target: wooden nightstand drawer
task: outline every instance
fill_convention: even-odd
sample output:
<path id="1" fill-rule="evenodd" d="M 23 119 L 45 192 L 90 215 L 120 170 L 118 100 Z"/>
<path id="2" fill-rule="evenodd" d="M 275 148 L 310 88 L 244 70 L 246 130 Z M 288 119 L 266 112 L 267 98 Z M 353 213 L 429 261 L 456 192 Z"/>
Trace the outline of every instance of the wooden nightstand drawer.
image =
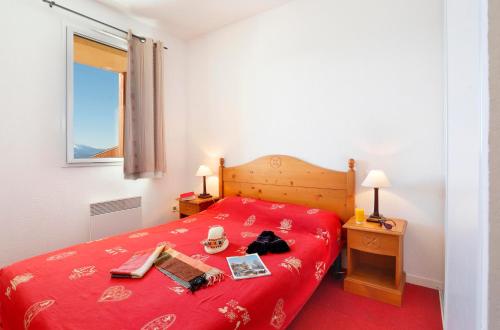
<path id="1" fill-rule="evenodd" d="M 181 218 L 196 214 L 205 210 L 218 201 L 220 199 L 217 197 L 208 198 L 204 199 L 197 198 L 192 200 L 184 201 L 179 201 L 179 212 Z"/>
<path id="2" fill-rule="evenodd" d="M 348 230 L 348 240 L 349 248 L 379 254 L 394 256 L 399 253 L 399 237 L 394 235 L 390 235 L 382 234 L 371 232 L 355 230 Z"/>
<path id="3" fill-rule="evenodd" d="M 199 205 L 195 204 L 188 203 L 184 202 L 180 202 L 179 205 L 180 213 L 186 215 L 190 215 L 198 213 L 200 208 L 199 209 Z"/>

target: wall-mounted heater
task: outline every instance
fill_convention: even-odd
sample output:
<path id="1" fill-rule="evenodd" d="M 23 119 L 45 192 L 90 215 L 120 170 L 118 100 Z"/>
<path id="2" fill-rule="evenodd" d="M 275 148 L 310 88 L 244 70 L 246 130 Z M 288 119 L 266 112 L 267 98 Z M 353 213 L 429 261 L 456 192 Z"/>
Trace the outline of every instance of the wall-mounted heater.
<path id="1" fill-rule="evenodd" d="M 134 230 L 141 228 L 142 220 L 141 197 L 133 197 L 129 198 L 102 202 L 90 204 L 90 240 L 94 240 Z"/>

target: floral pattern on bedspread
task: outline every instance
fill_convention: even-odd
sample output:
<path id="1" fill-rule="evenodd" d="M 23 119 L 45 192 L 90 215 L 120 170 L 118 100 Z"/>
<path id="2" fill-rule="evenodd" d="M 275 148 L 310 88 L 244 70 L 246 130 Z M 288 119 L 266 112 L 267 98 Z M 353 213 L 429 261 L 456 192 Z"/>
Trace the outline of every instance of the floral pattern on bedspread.
<path id="1" fill-rule="evenodd" d="M 195 216 L 158 226 L 77 245 L 16 263 L 0 270 L 0 319 L 3 330 L 26 329 L 198 329 L 285 329 L 314 291 L 339 252 L 341 226 L 338 217 L 330 212 L 291 204 L 267 202 L 250 198 L 228 197 Z M 273 275 L 245 280 L 235 280 L 230 276 L 216 286 L 205 288 L 192 293 L 153 268 L 141 279 L 118 279 L 110 277 L 109 270 L 125 262 L 137 251 L 165 244 L 221 270 L 231 275 L 225 257 L 245 254 L 246 247 L 264 230 L 273 230 L 289 243 L 291 251 L 281 254 L 269 254 L 260 256 Z M 206 239 L 208 228 L 222 224 L 231 244 L 224 252 L 207 256 L 201 243 Z"/>

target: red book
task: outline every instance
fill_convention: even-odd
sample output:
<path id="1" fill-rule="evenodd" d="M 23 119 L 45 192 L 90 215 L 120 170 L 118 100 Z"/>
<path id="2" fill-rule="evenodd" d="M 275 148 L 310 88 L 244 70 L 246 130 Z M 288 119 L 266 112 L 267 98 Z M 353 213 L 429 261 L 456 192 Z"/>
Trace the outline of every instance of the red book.
<path id="1" fill-rule="evenodd" d="M 194 192 L 186 192 L 188 193 L 184 193 L 180 194 L 179 199 L 182 200 L 191 200 L 196 198 L 196 196 Z"/>

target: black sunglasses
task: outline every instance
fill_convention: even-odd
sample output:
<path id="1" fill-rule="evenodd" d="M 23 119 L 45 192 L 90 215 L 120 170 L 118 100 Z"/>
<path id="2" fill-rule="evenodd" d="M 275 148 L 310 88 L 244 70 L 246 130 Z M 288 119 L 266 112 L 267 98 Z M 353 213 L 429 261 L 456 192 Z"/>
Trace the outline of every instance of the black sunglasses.
<path id="1" fill-rule="evenodd" d="M 387 219 L 380 219 L 379 221 L 380 225 L 386 227 L 384 228 L 390 230 L 394 227 L 396 227 L 396 225 L 395 221 Z"/>

